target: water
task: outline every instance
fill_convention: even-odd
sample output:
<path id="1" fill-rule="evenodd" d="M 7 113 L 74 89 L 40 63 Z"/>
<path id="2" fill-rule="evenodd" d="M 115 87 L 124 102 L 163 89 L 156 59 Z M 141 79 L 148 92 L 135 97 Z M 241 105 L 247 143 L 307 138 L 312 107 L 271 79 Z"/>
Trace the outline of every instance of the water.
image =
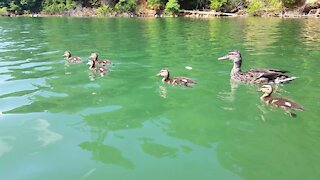
<path id="1" fill-rule="evenodd" d="M 320 153 L 319 88 L 320 25 L 317 19 L 241 18 L 197 20 L 176 18 L 158 19 L 112 18 L 108 19 L 74 18 L 14 18 L 0 17 L 0 159 L 1 179 L 172 179 L 318 179 L 320 175 Z M 290 98 L 305 106 L 305 111 L 297 113 L 297 118 L 292 118 L 280 109 L 269 107 L 259 100 L 261 93 L 255 91 L 259 86 L 240 85 L 234 89 L 230 88 L 229 76 L 232 65 L 229 61 L 217 61 L 217 58 L 235 48 L 241 51 L 244 59 L 243 70 L 253 67 L 269 67 L 289 70 L 291 75 L 300 77 L 290 84 L 279 87 L 275 95 Z M 161 78 L 154 75 L 163 67 L 170 68 L 172 76 L 186 76 L 194 79 L 199 83 L 193 88 L 173 87 L 161 84 Z M 86 62 L 91 52 L 98 52 L 101 58 L 109 58 L 114 62 L 105 78 L 90 74 Z M 82 64 L 67 64 L 62 56 L 67 49 L 84 60 Z M 191 66 L 193 70 L 187 70 L 184 66 Z"/>

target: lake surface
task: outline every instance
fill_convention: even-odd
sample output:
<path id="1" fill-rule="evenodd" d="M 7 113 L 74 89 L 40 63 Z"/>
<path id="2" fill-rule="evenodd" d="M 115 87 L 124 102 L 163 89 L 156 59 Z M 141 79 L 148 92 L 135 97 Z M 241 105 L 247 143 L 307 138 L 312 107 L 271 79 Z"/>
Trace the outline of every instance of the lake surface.
<path id="1" fill-rule="evenodd" d="M 237 179 L 291 179 L 318 179 L 320 175 L 320 96 L 320 22 L 316 19 L 243 18 L 191 19 L 169 18 L 165 19 L 111 18 L 53 18 L 0 17 L 0 163 L 1 179 L 92 179 L 133 180 L 150 179 L 154 180 Z M 243 70 L 255 67 L 269 67 L 288 70 L 291 75 L 300 77 L 291 83 L 278 87 L 274 95 L 292 99 L 305 106 L 305 111 L 297 113 L 297 118 L 292 118 L 282 110 L 265 105 L 260 99 L 261 92 L 256 92 L 258 85 L 241 85 L 231 88 L 230 79 L 231 62 L 216 60 L 232 49 L 239 49 L 244 59 Z M 172 76 L 187 76 L 198 82 L 193 88 L 175 87 L 162 83 L 161 78 L 155 76 L 163 66 L 169 68 Z M 89 72 L 86 62 L 91 52 L 97 52 L 101 58 L 111 59 L 113 64 L 109 67 L 110 71 L 104 78 Z M 62 56 L 67 49 L 84 61 L 80 64 L 66 63 Z M 191 66 L 193 70 L 187 70 L 185 66 Z"/>

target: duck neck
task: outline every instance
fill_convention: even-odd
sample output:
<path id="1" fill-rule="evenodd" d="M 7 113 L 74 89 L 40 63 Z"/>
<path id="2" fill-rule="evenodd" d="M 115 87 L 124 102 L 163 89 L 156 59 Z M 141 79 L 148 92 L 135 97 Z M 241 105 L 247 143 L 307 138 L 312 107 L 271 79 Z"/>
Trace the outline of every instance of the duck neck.
<path id="1" fill-rule="evenodd" d="M 261 100 L 265 100 L 269 98 L 270 98 L 271 94 L 272 93 L 264 93 L 260 98 Z"/>
<path id="2" fill-rule="evenodd" d="M 241 66 L 242 62 L 241 57 L 239 60 L 235 61 L 234 60 L 233 67 L 231 73 L 231 75 L 236 74 L 240 72 L 241 72 Z"/>
<path id="3" fill-rule="evenodd" d="M 95 68 L 95 63 L 96 62 L 92 61 L 93 62 L 90 66 L 89 69 L 91 69 Z"/>
<path id="4" fill-rule="evenodd" d="M 168 75 L 163 77 L 162 82 L 166 82 L 170 81 L 169 72 Z"/>

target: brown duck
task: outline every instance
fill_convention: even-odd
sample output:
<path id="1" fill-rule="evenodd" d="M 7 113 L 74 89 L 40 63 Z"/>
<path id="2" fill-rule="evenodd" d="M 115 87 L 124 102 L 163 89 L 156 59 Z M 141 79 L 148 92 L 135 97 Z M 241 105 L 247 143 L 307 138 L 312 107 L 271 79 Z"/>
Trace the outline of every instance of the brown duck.
<path id="1" fill-rule="evenodd" d="M 163 69 L 161 69 L 159 73 L 158 72 L 157 76 L 161 76 L 163 77 L 162 82 L 164 82 L 168 83 L 172 85 L 179 85 L 190 86 L 188 87 L 195 85 L 196 83 L 195 81 L 189 78 L 183 77 L 176 77 L 170 78 L 169 70 L 165 68 Z"/>
<path id="2" fill-rule="evenodd" d="M 100 73 L 101 76 L 104 76 L 107 71 L 108 73 L 108 69 L 104 67 L 96 67 L 95 65 L 95 61 L 90 59 L 87 64 L 89 65 L 89 70 L 96 73 Z"/>
<path id="3" fill-rule="evenodd" d="M 272 86 L 269 84 L 265 84 L 267 85 L 262 85 L 259 90 L 260 91 L 261 91 L 265 94 L 263 94 L 260 99 L 264 101 L 266 103 L 273 106 L 278 107 L 283 109 L 290 114 L 291 117 L 296 117 L 296 114 L 292 111 L 295 110 L 304 110 L 304 107 L 298 104 L 292 100 L 286 98 L 280 97 L 271 97 L 273 90 Z"/>
<path id="4" fill-rule="evenodd" d="M 81 62 L 81 58 L 76 56 L 72 56 L 70 51 L 66 50 L 68 51 L 65 51 L 63 56 L 67 58 L 65 59 L 69 62 L 76 63 L 80 63 Z"/>
<path id="5" fill-rule="evenodd" d="M 92 52 L 89 58 L 89 59 L 94 60 L 97 65 L 99 65 L 103 66 L 112 64 L 113 63 L 109 60 L 98 60 L 98 54 L 94 52 L 93 54 Z"/>
<path id="6" fill-rule="evenodd" d="M 281 70 L 275 69 L 259 68 L 251 69 L 247 71 L 246 72 L 241 70 L 242 60 L 241 54 L 239 50 L 231 50 L 228 54 L 222 57 L 218 58 L 220 60 L 225 60 L 227 59 L 232 61 L 233 63 L 233 67 L 230 75 L 232 80 L 239 82 L 248 83 L 259 83 L 263 84 L 270 83 L 278 83 L 276 84 L 285 83 L 293 80 L 297 78 L 295 77 L 290 77 L 286 74 L 288 71 Z"/>

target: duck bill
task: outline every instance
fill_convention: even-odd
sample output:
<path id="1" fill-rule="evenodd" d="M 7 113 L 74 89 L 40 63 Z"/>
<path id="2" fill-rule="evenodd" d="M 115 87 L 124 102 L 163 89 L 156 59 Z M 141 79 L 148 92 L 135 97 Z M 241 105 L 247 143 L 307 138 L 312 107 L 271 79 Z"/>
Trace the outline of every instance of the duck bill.
<path id="1" fill-rule="evenodd" d="M 156 76 L 160 76 L 161 74 L 162 73 L 157 73 Z"/>
<path id="2" fill-rule="evenodd" d="M 222 56 L 224 57 L 219 57 L 218 60 L 227 60 L 229 58 L 226 56 Z"/>

